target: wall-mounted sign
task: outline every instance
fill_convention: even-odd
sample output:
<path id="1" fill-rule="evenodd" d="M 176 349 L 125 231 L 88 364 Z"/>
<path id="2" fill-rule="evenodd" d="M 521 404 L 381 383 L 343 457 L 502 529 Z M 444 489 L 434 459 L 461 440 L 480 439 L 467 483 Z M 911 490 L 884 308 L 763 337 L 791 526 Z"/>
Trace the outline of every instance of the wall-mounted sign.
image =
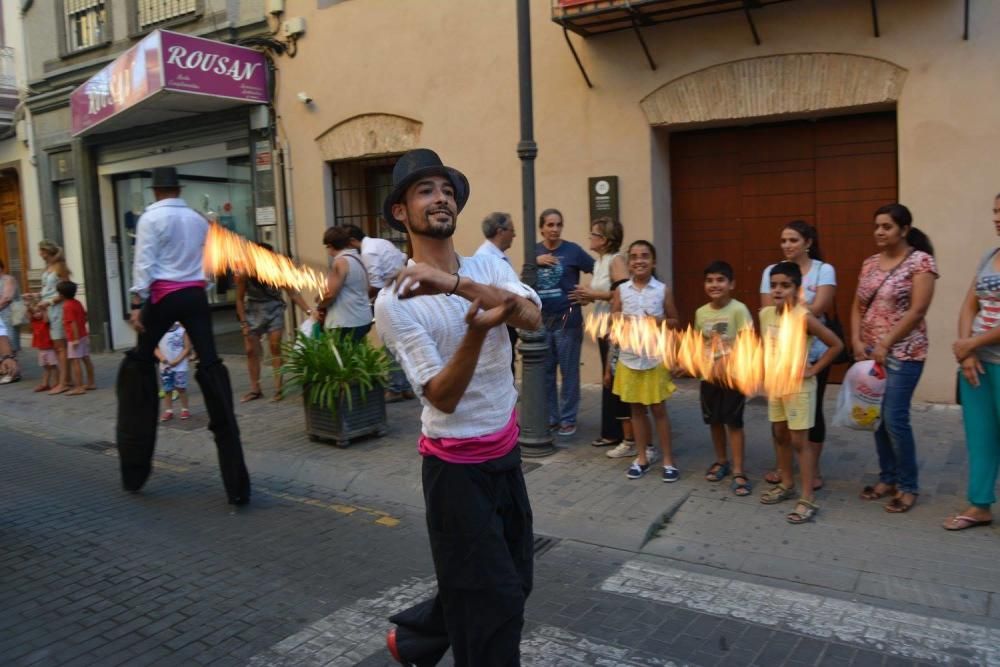
<path id="1" fill-rule="evenodd" d="M 158 30 L 149 35 L 114 60 L 71 93 L 72 135 L 77 136 L 95 128 L 128 109 L 137 108 L 145 101 L 171 94 L 183 94 L 248 103 L 265 103 L 269 101 L 268 74 L 264 55 L 253 49 L 180 33 Z M 161 99 L 158 107 L 175 105 L 165 105 Z M 148 120 L 158 120 L 153 115 Z"/>
<path id="2" fill-rule="evenodd" d="M 619 220 L 619 209 L 618 176 L 603 176 L 601 177 L 592 177 L 588 179 L 588 193 L 590 216 L 590 220 L 602 217 L 610 217 L 615 220 Z"/>

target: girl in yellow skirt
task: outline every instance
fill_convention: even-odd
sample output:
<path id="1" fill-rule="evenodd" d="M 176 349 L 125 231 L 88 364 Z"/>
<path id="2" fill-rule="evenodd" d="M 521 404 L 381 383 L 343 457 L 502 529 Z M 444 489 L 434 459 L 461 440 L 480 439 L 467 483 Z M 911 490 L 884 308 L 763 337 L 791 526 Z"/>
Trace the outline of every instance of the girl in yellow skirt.
<path id="1" fill-rule="evenodd" d="M 676 389 L 662 359 L 648 356 L 621 348 L 613 379 L 612 391 L 630 406 L 637 447 L 637 459 L 628 467 L 627 476 L 630 480 L 640 479 L 649 469 L 656 458 L 656 450 L 651 447 L 652 434 L 647 410 L 652 411 L 663 461 L 663 482 L 676 482 L 680 475 L 672 454 L 669 417 L 664 402 Z M 652 244 L 640 239 L 629 246 L 628 261 L 631 279 L 614 290 L 612 301 L 612 313 L 621 313 L 627 317 L 655 319 L 656 324 L 664 322 L 670 327 L 677 327 L 679 319 L 671 290 L 654 276 L 656 252 Z M 606 384 L 612 384 L 611 354 L 603 376 Z"/>

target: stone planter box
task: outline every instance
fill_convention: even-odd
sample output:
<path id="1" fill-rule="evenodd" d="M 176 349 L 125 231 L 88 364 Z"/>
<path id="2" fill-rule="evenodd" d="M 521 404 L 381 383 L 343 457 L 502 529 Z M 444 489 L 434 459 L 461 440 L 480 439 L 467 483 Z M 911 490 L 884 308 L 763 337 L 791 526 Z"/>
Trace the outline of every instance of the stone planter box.
<path id="1" fill-rule="evenodd" d="M 304 400 L 306 431 L 311 441 L 329 441 L 340 447 L 347 447 L 353 439 L 371 435 L 381 436 L 386 433 L 387 420 L 383 386 L 377 385 L 364 393 L 356 384 L 351 391 L 351 404 L 349 408 L 346 397 L 341 398 L 335 410 L 325 410 Z"/>

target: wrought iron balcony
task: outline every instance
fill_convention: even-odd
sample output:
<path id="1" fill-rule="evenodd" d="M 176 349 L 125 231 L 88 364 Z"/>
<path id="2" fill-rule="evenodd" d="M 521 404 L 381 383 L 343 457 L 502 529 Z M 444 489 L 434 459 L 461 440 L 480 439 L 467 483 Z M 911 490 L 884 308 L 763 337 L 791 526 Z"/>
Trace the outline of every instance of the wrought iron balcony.
<path id="1" fill-rule="evenodd" d="M 3 46 L 0 50 L 0 132 L 9 129 L 13 123 L 14 113 L 19 100 L 15 67 L 14 48 Z"/>

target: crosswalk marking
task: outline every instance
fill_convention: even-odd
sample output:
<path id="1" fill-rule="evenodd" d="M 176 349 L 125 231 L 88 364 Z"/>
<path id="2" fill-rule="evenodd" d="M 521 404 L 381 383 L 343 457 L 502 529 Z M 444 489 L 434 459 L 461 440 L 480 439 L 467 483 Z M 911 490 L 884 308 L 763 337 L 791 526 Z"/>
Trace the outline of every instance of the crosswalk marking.
<path id="1" fill-rule="evenodd" d="M 776 627 L 823 639 L 838 641 L 906 658 L 949 664 L 971 664 L 1000 667 L 1000 631 L 992 628 L 886 609 L 867 604 L 681 570 L 661 563 L 634 560 L 626 563 L 614 574 L 602 582 L 600 590 L 676 605 L 717 616 L 730 617 L 761 625 Z"/>

